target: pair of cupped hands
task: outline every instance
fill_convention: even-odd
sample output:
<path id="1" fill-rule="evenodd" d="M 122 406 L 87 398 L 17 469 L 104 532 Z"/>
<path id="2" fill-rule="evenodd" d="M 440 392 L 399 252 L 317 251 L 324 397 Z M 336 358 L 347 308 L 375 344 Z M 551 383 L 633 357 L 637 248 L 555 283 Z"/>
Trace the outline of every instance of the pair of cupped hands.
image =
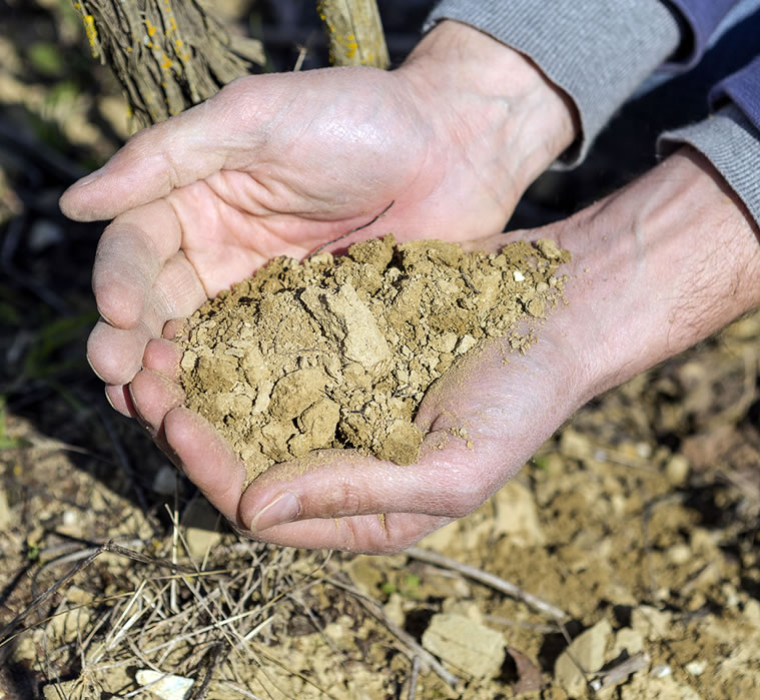
<path id="1" fill-rule="evenodd" d="M 692 343 L 728 319 L 715 310 L 712 322 L 688 313 L 676 319 L 687 281 L 671 268 L 673 261 L 690 268 L 686 211 L 699 227 L 722 219 L 724 232 L 756 246 L 751 222 L 708 164 L 693 153 L 678 154 L 621 192 L 560 223 L 535 231 L 500 233 L 525 188 L 578 137 L 579 126 L 570 101 L 526 58 L 468 26 L 446 21 L 427 35 L 403 66 L 389 73 L 362 67 L 252 77 L 237 80 L 207 102 L 134 136 L 102 169 L 73 185 L 60 200 L 64 213 L 77 220 L 113 219 L 98 244 L 92 284 L 101 318 L 90 337 L 87 354 L 115 410 L 137 419 L 233 526 L 252 537 L 284 545 L 382 553 L 401 550 L 437 528 L 471 512 L 498 490 L 575 409 L 599 392 Z M 514 355 L 505 365 L 503 341 L 495 341 L 443 378 L 426 396 L 415 419 L 430 445 L 439 446 L 445 433 L 445 449 L 424 448 L 418 463 L 403 467 L 345 451 L 337 457 L 276 466 L 244 489 L 245 468 L 207 421 L 185 408 L 179 378 L 180 349 L 171 340 L 180 322 L 204 302 L 281 254 L 300 258 L 371 219 L 394 202 L 385 216 L 350 240 L 393 232 L 398 239 L 439 238 L 494 252 L 510 240 L 550 238 L 573 253 L 567 290 L 568 306 L 555 312 L 539 331 L 540 342 L 524 356 Z M 450 428 L 465 428 L 471 446 L 450 436 Z M 753 297 L 731 307 L 734 316 L 756 303 Z M 671 285 L 661 286 L 663 268 L 671 271 Z"/>

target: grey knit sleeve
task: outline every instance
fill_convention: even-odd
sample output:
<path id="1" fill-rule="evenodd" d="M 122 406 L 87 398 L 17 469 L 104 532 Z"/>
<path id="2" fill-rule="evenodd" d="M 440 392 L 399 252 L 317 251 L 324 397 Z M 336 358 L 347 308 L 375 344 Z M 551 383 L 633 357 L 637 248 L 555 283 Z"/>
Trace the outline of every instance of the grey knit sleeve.
<path id="1" fill-rule="evenodd" d="M 423 30 L 430 30 L 439 20 L 452 19 L 472 26 L 530 57 L 552 82 L 567 93 L 576 105 L 580 118 L 582 135 L 562 157 L 558 167 L 571 167 L 581 162 L 590 144 L 613 114 L 648 76 L 676 50 L 681 38 L 680 27 L 675 15 L 661 0 L 442 0 L 428 17 Z"/>
<path id="2" fill-rule="evenodd" d="M 658 141 L 658 150 L 661 155 L 667 155 L 680 145 L 688 144 L 707 157 L 742 201 L 753 218 L 760 227 L 760 132 L 733 103 L 702 122 L 663 134 Z"/>

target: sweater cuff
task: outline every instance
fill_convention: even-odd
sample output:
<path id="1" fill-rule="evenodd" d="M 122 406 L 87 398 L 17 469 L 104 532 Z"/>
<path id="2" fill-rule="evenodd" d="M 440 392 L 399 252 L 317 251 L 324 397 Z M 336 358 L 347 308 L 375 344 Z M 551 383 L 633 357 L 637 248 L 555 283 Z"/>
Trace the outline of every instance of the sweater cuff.
<path id="1" fill-rule="evenodd" d="M 532 59 L 549 79 L 572 99 L 580 116 L 581 135 L 562 157 L 556 167 L 564 168 L 573 167 L 582 161 L 591 143 L 613 114 L 648 76 L 674 52 L 681 40 L 679 20 L 660 0 L 601 0 L 597 2 L 538 2 L 531 0 L 442 0 L 429 16 L 424 27 L 425 32 L 444 19 L 455 20 L 477 28 Z"/>
<path id="2" fill-rule="evenodd" d="M 711 162 L 745 205 L 756 223 L 760 226 L 760 180 L 757 175 L 760 170 L 760 132 L 735 105 L 731 104 L 709 118 L 697 124 L 663 134 L 658 141 L 658 152 L 662 155 L 668 155 L 680 145 L 687 144 L 699 151 Z"/>

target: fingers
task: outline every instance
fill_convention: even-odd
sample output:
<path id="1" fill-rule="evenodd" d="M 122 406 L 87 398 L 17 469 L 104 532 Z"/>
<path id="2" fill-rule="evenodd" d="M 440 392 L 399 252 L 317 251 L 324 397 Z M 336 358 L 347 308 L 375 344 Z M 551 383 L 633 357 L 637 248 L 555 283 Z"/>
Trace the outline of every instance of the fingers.
<path id="1" fill-rule="evenodd" d="M 245 468 L 228 445 L 219 435 L 211 424 L 197 414 L 183 407 L 178 407 L 168 411 L 163 423 L 166 440 L 181 461 L 186 475 L 204 494 L 209 501 L 231 522 L 238 523 L 237 512 L 246 475 Z"/>
<path id="2" fill-rule="evenodd" d="M 185 394 L 180 385 L 161 374 L 151 370 L 141 370 L 134 378 L 129 386 L 129 390 L 136 412 L 153 435 L 158 435 L 167 413 L 182 404 L 185 399 Z"/>
<path id="3" fill-rule="evenodd" d="M 181 348 L 176 344 L 168 340 L 161 338 L 156 338 L 149 341 L 145 349 L 143 357 L 143 368 L 152 370 L 161 374 L 175 382 L 179 382 L 180 376 L 180 362 L 183 354 Z"/>
<path id="4" fill-rule="evenodd" d="M 129 383 L 142 365 L 144 352 L 149 340 L 160 337 L 167 319 L 188 317 L 206 300 L 205 292 L 194 270 L 182 253 L 178 253 L 164 265 L 150 291 L 139 321 L 134 327 L 127 329 L 116 327 L 104 321 L 100 321 L 93 330 L 88 341 L 88 359 L 95 372 L 105 383 L 119 385 Z"/>
<path id="5" fill-rule="evenodd" d="M 238 517 L 241 493 L 246 476 L 245 468 L 211 424 L 198 415 L 183 407 L 169 409 L 163 420 L 166 440 L 181 461 L 186 475 L 204 494 L 213 505 L 239 529 L 247 530 L 247 523 Z M 411 514 L 391 514 L 384 516 L 372 515 L 336 520 L 329 516 L 321 520 L 310 520 L 273 527 L 262 533 L 251 533 L 259 539 L 289 546 L 316 548 L 339 548 L 347 551 L 384 552 L 401 551 L 429 532 L 452 520 L 446 517 Z M 132 391 L 140 411 L 146 410 L 149 420 L 156 420 L 170 402 L 165 378 L 155 373 L 143 371 L 135 379 Z M 149 403 L 156 409 L 143 409 L 143 402 Z"/>
<path id="6" fill-rule="evenodd" d="M 421 459 L 413 465 L 401 466 L 348 452 L 325 451 L 312 455 L 299 463 L 277 465 L 252 483 L 240 501 L 240 521 L 257 534 L 289 522 L 323 518 L 328 519 L 384 513 L 413 513 L 432 516 L 461 517 L 472 511 L 491 494 L 498 469 L 484 440 L 480 450 L 469 449 L 465 440 L 453 437 L 448 431 L 439 431 L 428 435 Z"/>
<path id="7" fill-rule="evenodd" d="M 106 399 L 114 410 L 129 418 L 134 418 L 137 414 L 129 392 L 128 386 L 118 385 L 106 385 L 105 390 Z"/>
<path id="8" fill-rule="evenodd" d="M 107 227 L 99 242 L 93 270 L 93 287 L 99 312 L 108 322 L 119 328 L 132 328 L 139 322 L 156 279 L 167 261 L 179 251 L 181 240 L 180 224 L 170 205 L 163 199 L 124 214 Z"/>
<path id="9" fill-rule="evenodd" d="M 111 219 L 126 211 L 164 197 L 174 189 L 206 177 L 222 168 L 227 158 L 230 123 L 225 124 L 228 100 L 215 98 L 193 108 L 173 118 L 144 130 L 132 138 L 104 167 L 78 182 L 65 192 L 60 201 L 60 206 L 65 215 L 75 220 L 88 221 Z"/>
<path id="10" fill-rule="evenodd" d="M 90 334 L 87 345 L 87 358 L 95 374 L 106 384 L 119 385 L 128 384 L 140 368 L 144 350 L 147 343 L 154 333 L 146 324 L 141 323 L 135 328 L 127 330 L 114 327 L 100 319 Z"/>
<path id="11" fill-rule="evenodd" d="M 387 515 L 370 515 L 339 519 L 321 520 L 310 520 L 274 527 L 257 535 L 257 539 L 284 546 L 301 547 L 312 549 L 334 549 L 356 553 L 379 554 L 390 554 L 404 550 L 431 532 L 451 522 L 451 518 L 424 515 L 391 513 Z"/>

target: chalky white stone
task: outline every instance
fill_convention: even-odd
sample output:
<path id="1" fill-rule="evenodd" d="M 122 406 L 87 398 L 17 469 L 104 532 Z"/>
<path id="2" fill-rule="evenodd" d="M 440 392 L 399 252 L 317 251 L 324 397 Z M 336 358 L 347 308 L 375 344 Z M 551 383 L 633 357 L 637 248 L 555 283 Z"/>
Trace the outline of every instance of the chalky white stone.
<path id="1" fill-rule="evenodd" d="M 139 685 L 144 687 L 149 686 L 150 692 L 164 700 L 187 700 L 194 683 L 193 679 L 183 677 L 171 674 L 165 674 L 150 670 L 139 670 L 136 674 L 136 679 Z"/>

